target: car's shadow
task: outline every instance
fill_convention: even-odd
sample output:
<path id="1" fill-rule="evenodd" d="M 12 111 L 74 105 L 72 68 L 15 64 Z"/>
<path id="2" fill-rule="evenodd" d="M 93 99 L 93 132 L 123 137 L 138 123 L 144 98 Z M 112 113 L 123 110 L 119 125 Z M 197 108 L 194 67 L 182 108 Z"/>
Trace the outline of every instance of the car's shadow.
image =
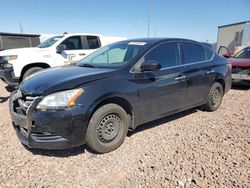
<path id="1" fill-rule="evenodd" d="M 248 85 L 244 84 L 246 85 L 238 83 L 237 84 L 233 84 L 231 89 L 236 90 L 250 90 L 250 85 Z"/>
<path id="2" fill-rule="evenodd" d="M 180 112 L 176 114 L 172 115 L 159 119 L 152 121 L 151 122 L 140 125 L 134 130 L 129 132 L 128 135 L 129 137 L 132 136 L 137 133 L 143 131 L 159 126 L 175 120 L 186 116 L 196 112 L 200 110 L 197 108 L 192 108 L 194 109 L 185 110 L 187 111 Z"/>
<path id="3" fill-rule="evenodd" d="M 6 97 L 0 97 L 0 103 L 4 103 L 4 102 L 8 101 L 9 97 L 10 96 Z"/>
<path id="4" fill-rule="evenodd" d="M 15 87 L 7 85 L 6 87 L 5 85 L 5 89 L 9 92 L 11 93 L 12 92 L 15 90 L 17 90 L 17 87 Z"/>
<path id="5" fill-rule="evenodd" d="M 30 148 L 24 145 L 23 145 L 26 149 L 35 155 L 41 155 L 51 157 L 59 157 L 63 158 L 67 157 L 74 156 L 85 153 L 86 147 L 83 145 L 78 147 L 67 149 L 54 150 L 44 149 L 40 149 Z"/>
<path id="6" fill-rule="evenodd" d="M 10 86 L 5 86 L 5 89 L 10 93 L 17 89 L 17 88 Z M 4 102 L 8 101 L 8 100 L 10 96 L 11 95 L 3 97 L 1 95 L 0 99 L 0 103 L 4 103 Z"/>

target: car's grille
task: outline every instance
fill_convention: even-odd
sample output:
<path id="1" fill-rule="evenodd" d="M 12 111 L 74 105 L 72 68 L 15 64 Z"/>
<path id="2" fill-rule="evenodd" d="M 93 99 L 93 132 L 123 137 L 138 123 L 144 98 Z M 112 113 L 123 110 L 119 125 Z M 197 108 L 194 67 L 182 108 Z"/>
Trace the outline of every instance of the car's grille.
<path id="1" fill-rule="evenodd" d="M 3 65 L 4 61 L 2 57 L 0 55 L 0 68 L 4 66 Z"/>
<path id="2" fill-rule="evenodd" d="M 250 71 L 249 67 L 233 67 L 232 69 L 232 73 L 235 74 L 243 74 L 250 75 Z"/>
<path id="3" fill-rule="evenodd" d="M 13 101 L 14 103 L 14 111 L 19 114 L 24 115 L 28 114 L 27 113 L 28 108 L 29 108 L 33 101 L 34 101 L 35 97 L 27 96 L 20 92 L 22 91 L 18 90 L 16 94 L 15 100 Z"/>

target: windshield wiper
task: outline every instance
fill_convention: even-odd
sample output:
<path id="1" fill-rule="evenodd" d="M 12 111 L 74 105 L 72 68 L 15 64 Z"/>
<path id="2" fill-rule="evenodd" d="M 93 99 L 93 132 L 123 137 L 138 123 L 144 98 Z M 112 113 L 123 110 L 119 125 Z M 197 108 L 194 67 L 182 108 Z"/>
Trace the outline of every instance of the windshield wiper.
<path id="1" fill-rule="evenodd" d="M 83 64 L 78 64 L 78 66 L 82 67 L 86 67 L 95 68 L 95 66 L 90 64 L 85 63 Z"/>

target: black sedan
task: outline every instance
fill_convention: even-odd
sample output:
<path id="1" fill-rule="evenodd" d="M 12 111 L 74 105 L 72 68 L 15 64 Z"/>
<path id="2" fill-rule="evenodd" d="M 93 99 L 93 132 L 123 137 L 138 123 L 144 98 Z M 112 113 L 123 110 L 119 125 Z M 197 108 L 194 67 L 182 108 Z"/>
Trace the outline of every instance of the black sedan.
<path id="1" fill-rule="evenodd" d="M 214 111 L 219 108 L 224 94 L 231 88 L 231 70 L 225 58 L 219 56 L 204 44 L 195 41 L 183 39 L 140 39 L 123 41 L 109 45 L 98 50 L 75 65 L 47 69 L 31 76 L 22 82 L 18 90 L 13 93 L 10 100 L 10 110 L 12 121 L 18 137 L 22 143 L 32 148 L 60 149 L 78 146 L 86 143 L 88 147 L 98 153 L 105 153 L 116 149 L 122 144 L 129 130 L 134 130 L 138 125 L 188 109 L 201 106 L 208 111 Z"/>

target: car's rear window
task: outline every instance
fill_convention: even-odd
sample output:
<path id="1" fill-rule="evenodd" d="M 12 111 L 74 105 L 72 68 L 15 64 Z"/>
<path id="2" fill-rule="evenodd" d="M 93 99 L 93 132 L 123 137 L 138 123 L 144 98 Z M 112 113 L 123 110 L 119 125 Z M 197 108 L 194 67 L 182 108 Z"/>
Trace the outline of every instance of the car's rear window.
<path id="1" fill-rule="evenodd" d="M 186 64 L 198 62 L 204 61 L 206 60 L 206 56 L 204 48 L 200 45 L 195 44 L 191 43 L 182 43 L 182 45 L 184 53 L 184 60 Z"/>

